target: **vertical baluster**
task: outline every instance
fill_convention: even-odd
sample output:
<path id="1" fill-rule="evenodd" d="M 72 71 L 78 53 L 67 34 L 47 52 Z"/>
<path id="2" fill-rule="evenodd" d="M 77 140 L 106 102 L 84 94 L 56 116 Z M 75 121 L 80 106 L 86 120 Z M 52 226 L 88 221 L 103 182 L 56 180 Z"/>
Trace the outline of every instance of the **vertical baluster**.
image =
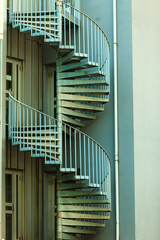
<path id="1" fill-rule="evenodd" d="M 15 141 L 15 131 L 16 117 L 15 119 L 16 115 L 16 104 L 14 100 L 13 105 L 13 136 L 12 143 L 16 142 Z"/>
<path id="2" fill-rule="evenodd" d="M 44 125 L 45 139 L 45 163 L 47 163 L 47 159 L 46 146 L 46 115 L 42 115 L 44 116 Z"/>
<path id="3" fill-rule="evenodd" d="M 75 175 L 77 175 L 77 147 L 76 134 L 76 129 L 74 129 L 75 140 L 74 138 L 75 142 Z"/>
<path id="4" fill-rule="evenodd" d="M 44 0 L 44 17 L 45 15 L 44 20 L 44 26 L 45 38 L 46 40 L 46 13 L 47 15 L 46 6 L 46 0 Z"/>
<path id="5" fill-rule="evenodd" d="M 79 131 L 79 149 L 80 163 L 80 177 L 82 177 L 82 164 L 81 151 L 81 133 Z"/>
<path id="6" fill-rule="evenodd" d="M 95 154 L 96 160 L 96 184 L 98 184 L 98 157 L 97 153 L 98 155 L 97 150 L 97 143 L 96 146 L 96 150 L 95 148 L 96 152 Z"/>
<path id="7" fill-rule="evenodd" d="M 40 157 L 41 155 L 42 146 L 41 141 L 41 113 L 39 113 L 39 124 L 40 138 L 40 150 L 39 148 L 40 152 Z"/>
<path id="8" fill-rule="evenodd" d="M 35 110 L 35 135 L 34 133 L 35 141 L 35 153 L 37 156 L 37 113 Z"/>
<path id="9" fill-rule="evenodd" d="M 90 160 L 91 162 L 90 155 L 90 140 L 88 137 L 88 169 L 89 181 L 89 185 L 91 183 L 91 179 L 90 166 Z"/>
<path id="10" fill-rule="evenodd" d="M 64 3 L 63 7 L 64 5 L 64 44 L 66 47 L 66 7 Z"/>
<path id="11" fill-rule="evenodd" d="M 101 70 L 102 72 L 103 60 L 103 52 L 102 39 L 102 31 L 101 34 Z"/>
<path id="12" fill-rule="evenodd" d="M 94 151 L 94 144 L 92 140 L 92 168 L 93 182 L 94 185 L 94 175 L 95 177 L 94 170 L 95 172 L 94 167 L 94 158 L 95 160 Z"/>
<path id="13" fill-rule="evenodd" d="M 51 147 L 52 147 L 51 143 L 52 145 L 52 141 L 51 136 L 52 138 L 51 133 L 51 118 L 49 118 L 49 128 L 50 140 L 50 164 L 52 160 L 52 155 L 51 154 L 52 148 Z M 56 143 L 56 137 L 57 139 L 56 134 L 56 132 L 54 135 L 55 141 Z M 56 157 L 55 160 L 56 162 Z"/>
<path id="14" fill-rule="evenodd" d="M 105 195 L 107 191 L 107 181 L 108 177 L 107 168 L 107 162 L 105 152 L 104 155 L 105 156 L 104 159 L 105 159 L 104 164 L 105 168 L 104 166 L 105 178 Z"/>
<path id="15" fill-rule="evenodd" d="M 105 178 L 106 180 L 105 171 L 105 154 L 103 150 L 103 179 L 104 183 L 103 192 L 105 192 Z"/>
<path id="16" fill-rule="evenodd" d="M 27 0 L 27 29 L 28 27 L 29 15 L 29 5 L 28 7 L 29 0 Z"/>
<path id="17" fill-rule="evenodd" d="M 32 141 L 33 134 L 32 129 L 32 122 L 33 118 L 32 113 L 32 108 L 31 110 L 31 136 L 30 134 L 31 138 L 31 156 L 33 154 L 33 150 Z"/>
<path id="18" fill-rule="evenodd" d="M 72 168 L 72 152 L 71 139 L 72 135 L 71 137 L 71 127 L 69 127 L 69 132 L 70 146 L 70 171 Z"/>
<path id="19" fill-rule="evenodd" d="M 18 0 L 17 1 L 17 7 L 16 20 L 16 24 L 18 24 Z"/>
<path id="20" fill-rule="evenodd" d="M 85 19 L 84 18 L 84 14 L 83 17 L 83 25 L 82 23 L 83 29 L 83 52 L 85 55 L 85 27 L 84 23 Z"/>
<path id="21" fill-rule="evenodd" d="M 20 150 L 21 148 L 21 144 L 22 140 L 21 133 L 21 104 L 19 104 L 19 120 L 20 128 L 19 126 L 20 131 L 19 129 L 20 133 Z M 23 131 L 24 133 L 24 130 Z"/>
<path id="22" fill-rule="evenodd" d="M 86 146 L 85 143 L 86 145 L 85 140 L 85 134 L 84 136 L 84 175 L 86 178 Z"/>
<path id="23" fill-rule="evenodd" d="M 100 69 L 100 50 L 99 52 L 100 44 L 100 39 L 99 32 L 99 28 L 97 28 L 98 32 L 97 37 L 98 35 L 97 43 L 97 47 L 98 45 L 97 50 L 98 51 L 97 55 L 98 69 Z"/>
<path id="24" fill-rule="evenodd" d="M 25 108 L 23 105 L 23 148 L 25 148 L 25 130 L 26 132 L 25 125 Z M 21 130 L 21 118 L 20 120 L 20 132 Z M 20 119 L 21 117 L 21 110 L 20 112 Z M 21 134 L 20 135 L 21 137 Z"/>
<path id="25" fill-rule="evenodd" d="M 69 7 L 69 44 L 71 48 L 71 7 Z"/>
<path id="26" fill-rule="evenodd" d="M 89 44 L 89 21 L 87 17 L 87 44 L 88 58 L 88 62 L 90 60 L 90 56 L 89 51 L 90 51 Z"/>
<path id="27" fill-rule="evenodd" d="M 57 124 L 54 119 L 53 123 L 53 127 L 54 131 L 57 135 L 58 138 L 59 134 L 57 133 L 57 129 L 55 127 Z M 55 146 L 55 159 L 57 159 L 56 156 L 59 156 L 57 155 L 56 154 L 57 150 L 56 145 L 57 147 L 57 143 L 54 144 Z"/>
<path id="28" fill-rule="evenodd" d="M 75 8 L 74 10 L 74 46 L 76 46 L 76 34 L 75 21 Z M 75 50 L 76 52 L 77 47 Z"/>
<path id="29" fill-rule="evenodd" d="M 11 127 L 11 101 L 9 96 L 9 101 L 8 114 L 8 121 L 9 125 L 8 125 L 9 139 L 11 136 L 11 129 L 10 131 Z"/>
<path id="30" fill-rule="evenodd" d="M 28 120 L 28 106 L 27 109 L 27 130 L 26 128 L 27 132 L 27 149 L 29 147 L 28 144 L 28 123 L 29 125 Z"/>
<path id="31" fill-rule="evenodd" d="M 35 11 L 34 15 L 35 19 L 34 17 L 35 21 L 34 23 L 35 25 L 35 33 L 37 33 L 37 10 L 36 12 L 37 4 L 37 0 L 33 0 L 35 1 Z"/>
<path id="32" fill-rule="evenodd" d="M 97 49 L 97 40 L 96 31 L 97 27 L 98 26 L 94 25 L 94 30 L 95 38 L 95 42 L 94 47 L 95 45 L 94 50 L 95 55 L 94 58 L 94 62 L 96 63 L 97 56 L 96 55 L 97 51 L 96 53 Z"/>
<path id="33" fill-rule="evenodd" d="M 18 106 L 18 102 L 16 106 L 17 106 L 17 110 L 16 108 L 17 112 L 17 123 L 16 121 L 17 127 L 17 144 L 18 142 L 18 138 L 19 134 L 18 127 L 18 113 L 19 115 Z"/>
<path id="34" fill-rule="evenodd" d="M 81 45 L 81 40 L 80 27 L 80 12 L 79 15 L 78 22 L 79 36 L 79 55 L 81 52 L 81 48 L 80 43 Z"/>
<path id="35" fill-rule="evenodd" d="M 98 163 L 99 169 L 99 178 L 100 190 L 101 192 L 101 157 L 100 159 L 101 148 L 99 146 L 99 159 Z"/>
<path id="36" fill-rule="evenodd" d="M 93 32 L 93 22 L 91 20 L 91 60 L 93 63 L 93 49 L 94 51 L 93 42 L 93 35 L 94 37 Z"/>
<path id="37" fill-rule="evenodd" d="M 33 0 L 31 0 L 31 28 L 32 29 L 32 24 L 33 18 Z M 32 30 L 31 29 L 31 32 L 32 32 Z"/>
<path id="38" fill-rule="evenodd" d="M 41 32 L 41 13 L 42 11 L 41 0 L 39 0 L 39 11 L 38 15 L 39 15 L 40 29 L 40 34 Z M 27 0 L 27 1 L 28 1 L 29 0 Z"/>
<path id="39" fill-rule="evenodd" d="M 67 146 L 66 133 L 67 129 L 65 124 L 65 134 L 64 132 L 65 136 L 65 170 L 67 167 Z"/>
<path id="40" fill-rule="evenodd" d="M 49 0 L 49 27 L 50 39 L 51 37 L 51 0 Z"/>
<path id="41" fill-rule="evenodd" d="M 104 156 L 103 151 L 102 149 L 102 166 L 101 164 L 102 170 L 101 168 L 102 174 L 102 193 L 103 191 L 103 187 L 104 183 L 103 185 L 104 181 L 103 170 L 104 165 L 103 167 L 103 160 Z"/>
<path id="42" fill-rule="evenodd" d="M 23 28 L 25 28 L 25 0 L 23 0 Z M 21 0 L 20 1 L 21 3 Z"/>

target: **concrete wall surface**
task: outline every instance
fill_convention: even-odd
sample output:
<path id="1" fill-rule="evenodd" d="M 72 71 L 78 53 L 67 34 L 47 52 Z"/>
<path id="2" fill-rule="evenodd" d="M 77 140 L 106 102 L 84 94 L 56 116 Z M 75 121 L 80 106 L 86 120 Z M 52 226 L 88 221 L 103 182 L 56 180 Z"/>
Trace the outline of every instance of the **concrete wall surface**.
<path id="1" fill-rule="evenodd" d="M 134 106 L 134 130 L 135 176 L 135 204 L 136 226 L 136 240 L 147 240 L 151 239 L 156 240 L 160 240 L 160 192 L 159 188 L 160 182 L 160 176 L 159 172 L 160 166 L 160 152 L 159 148 L 160 138 L 160 126 L 159 122 L 160 114 L 160 54 L 160 30 L 159 26 L 160 20 L 160 0 L 155 0 L 151 1 L 147 0 L 134 0 L 132 3 L 132 22 L 133 44 L 133 72 Z"/>

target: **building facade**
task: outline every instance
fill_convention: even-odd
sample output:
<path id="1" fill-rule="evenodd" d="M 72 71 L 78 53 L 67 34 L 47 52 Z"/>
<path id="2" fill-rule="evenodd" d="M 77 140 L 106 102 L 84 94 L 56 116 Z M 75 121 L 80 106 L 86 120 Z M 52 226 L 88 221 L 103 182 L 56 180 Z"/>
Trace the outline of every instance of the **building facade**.
<path id="1" fill-rule="evenodd" d="M 0 183 L 1 187 L 0 212 L 0 239 L 76 239 L 116 239 L 116 231 L 118 225 L 120 233 L 119 239 L 128 240 L 159 240 L 160 205 L 159 176 L 159 78 L 160 74 L 159 65 L 159 13 L 160 5 L 158 1 L 128 1 L 124 0 L 117 2 L 118 94 L 119 185 L 119 221 L 115 222 L 117 210 L 115 193 L 116 185 L 115 181 L 114 110 L 114 70 L 113 1 L 109 0 L 94 1 L 89 0 L 73 1 L 12 1 L 8 2 L 1 0 L 0 17 L 0 118 Z"/>

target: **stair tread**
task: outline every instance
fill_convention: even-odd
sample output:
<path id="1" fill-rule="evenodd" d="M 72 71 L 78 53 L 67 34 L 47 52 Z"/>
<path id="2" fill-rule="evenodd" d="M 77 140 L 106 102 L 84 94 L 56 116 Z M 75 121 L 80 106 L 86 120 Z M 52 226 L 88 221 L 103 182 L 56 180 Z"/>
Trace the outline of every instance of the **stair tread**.
<path id="1" fill-rule="evenodd" d="M 64 190 L 66 191 L 58 191 L 58 196 L 61 197 L 65 197 L 69 196 L 67 197 L 78 196 L 103 196 L 101 195 L 106 196 L 106 194 L 101 191 L 68 191 Z"/>
<path id="2" fill-rule="evenodd" d="M 72 233 L 76 233 L 79 234 L 77 233 L 82 234 L 96 234 L 96 231 L 83 229 L 71 227 L 62 226 L 62 232 Z"/>
<path id="3" fill-rule="evenodd" d="M 105 227 L 105 224 L 103 223 L 90 222 L 86 221 L 88 222 L 84 221 L 76 220 L 62 219 L 62 225 L 65 226 L 79 226 L 94 227 Z"/>
<path id="4" fill-rule="evenodd" d="M 109 199 L 101 199 L 85 198 L 61 198 L 58 200 L 60 204 L 73 204 L 71 205 L 76 204 L 109 204 L 111 203 L 107 200 Z"/>
<path id="5" fill-rule="evenodd" d="M 74 102 L 66 101 L 62 100 L 62 107 L 66 107 L 67 108 L 69 107 L 71 109 L 78 109 L 85 110 L 89 111 L 87 110 L 94 111 L 104 111 L 104 107 L 100 107 L 91 105 L 85 104 Z"/>
<path id="6" fill-rule="evenodd" d="M 82 238 L 74 236 L 74 235 L 64 233 L 62 234 L 63 238 L 63 239 L 68 240 L 84 240 Z"/>
<path id="7" fill-rule="evenodd" d="M 95 86 L 98 85 L 103 85 L 101 86 L 107 85 L 106 81 L 105 80 L 101 80 L 97 79 L 98 80 L 88 79 L 64 79 L 62 80 L 58 80 L 59 85 L 62 86 L 83 86 L 88 85 L 86 86 L 91 85 Z"/>
<path id="8" fill-rule="evenodd" d="M 76 184 L 68 183 L 61 183 L 63 184 L 58 184 L 58 188 L 59 190 L 76 189 L 90 188 L 94 188 L 97 187 L 97 188 L 101 186 L 98 184 L 94 184 L 80 183 L 74 183 Z"/>
<path id="9" fill-rule="evenodd" d="M 102 94 L 107 94 L 109 93 L 109 89 L 92 88 L 88 88 L 76 87 L 59 87 L 60 91 L 60 92 L 65 93 L 84 94 L 97 94 L 95 95 Z"/>
<path id="10" fill-rule="evenodd" d="M 82 180 L 80 176 L 78 176 L 72 175 L 74 176 L 70 175 L 72 176 L 62 176 L 58 178 L 57 179 L 58 182 L 62 182 L 73 181 L 78 181 L 83 180 L 81 181 L 88 180 L 89 180 L 89 176 L 85 176 Z"/>
<path id="11" fill-rule="evenodd" d="M 68 94 L 60 94 L 60 99 L 65 100 L 72 101 L 87 102 L 93 102 L 97 103 L 95 102 L 105 103 L 109 101 L 108 98 L 92 97 L 88 96 L 84 96 Z"/>
<path id="12" fill-rule="evenodd" d="M 61 212 L 61 216 L 62 218 L 71 219 L 94 219 L 101 220 L 99 219 L 105 220 L 110 219 L 110 216 L 99 215 L 97 214 L 93 214 L 77 213 L 65 212 Z"/>
<path id="13" fill-rule="evenodd" d="M 62 106 L 62 114 L 69 115 L 70 116 L 77 117 L 83 119 L 91 119 L 93 120 L 97 117 L 94 115 L 92 115 L 80 112 L 66 108 L 63 108 Z"/>
<path id="14" fill-rule="evenodd" d="M 84 127 L 85 126 L 84 123 L 81 122 L 73 119 L 63 114 L 62 115 L 62 121 L 66 122 L 70 124 L 72 124 L 80 127 Z"/>
<path id="15" fill-rule="evenodd" d="M 79 206 L 75 205 L 60 205 L 59 208 L 60 211 L 67 212 L 111 212 L 111 209 L 110 208 L 102 207 L 92 206 L 94 207 L 90 206 L 83 206 L 77 205 Z"/>

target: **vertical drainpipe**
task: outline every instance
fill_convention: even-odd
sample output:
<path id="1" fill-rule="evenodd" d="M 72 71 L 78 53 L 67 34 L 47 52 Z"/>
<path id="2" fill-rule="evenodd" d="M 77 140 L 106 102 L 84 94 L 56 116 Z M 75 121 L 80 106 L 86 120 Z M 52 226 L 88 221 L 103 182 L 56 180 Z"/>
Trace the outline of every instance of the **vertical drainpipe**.
<path id="1" fill-rule="evenodd" d="M 117 52 L 118 48 L 117 39 L 117 0 L 113 0 L 113 28 L 114 46 L 114 120 L 115 138 L 115 182 L 116 208 L 116 240 L 119 240 L 120 238 L 120 228 L 119 209 L 119 150 L 118 146 L 119 148 L 118 123 L 118 63 Z"/>

